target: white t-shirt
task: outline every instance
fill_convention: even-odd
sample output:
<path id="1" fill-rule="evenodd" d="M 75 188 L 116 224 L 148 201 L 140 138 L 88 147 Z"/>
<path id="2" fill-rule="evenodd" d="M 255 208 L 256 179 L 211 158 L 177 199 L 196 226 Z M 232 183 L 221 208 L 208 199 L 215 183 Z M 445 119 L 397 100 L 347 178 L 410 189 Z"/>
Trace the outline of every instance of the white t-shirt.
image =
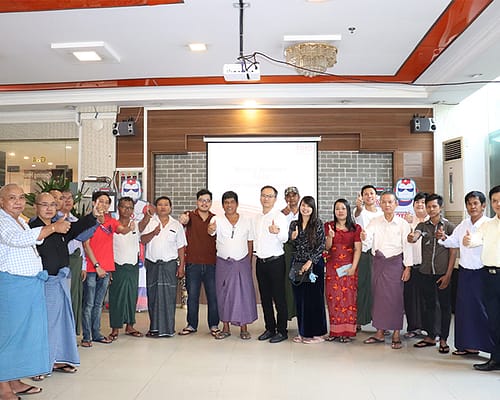
<path id="1" fill-rule="evenodd" d="M 248 253 L 248 241 L 253 241 L 254 239 L 252 223 L 251 219 L 240 214 L 238 220 L 234 226 L 229 221 L 225 216 L 217 216 L 213 217 L 211 222 L 216 222 L 216 231 L 213 235 L 217 234 L 216 242 L 217 256 L 224 259 L 242 260 Z"/>
<path id="2" fill-rule="evenodd" d="M 121 265 L 126 264 L 137 264 L 138 260 L 140 235 L 139 235 L 137 223 L 135 222 L 134 230 L 126 234 L 119 234 L 115 233 L 113 239 L 113 245 L 115 264 Z"/>

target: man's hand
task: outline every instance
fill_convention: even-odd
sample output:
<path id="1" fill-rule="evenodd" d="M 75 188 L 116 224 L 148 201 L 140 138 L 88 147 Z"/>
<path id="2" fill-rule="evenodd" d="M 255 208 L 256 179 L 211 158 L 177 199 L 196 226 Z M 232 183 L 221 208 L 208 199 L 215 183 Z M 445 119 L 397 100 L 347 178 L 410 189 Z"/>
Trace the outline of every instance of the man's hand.
<path id="1" fill-rule="evenodd" d="M 463 245 L 467 247 L 470 246 L 472 238 L 470 233 L 468 229 L 465 234 L 462 241 Z"/>
<path id="2" fill-rule="evenodd" d="M 273 218 L 272 223 L 269 227 L 269 232 L 272 234 L 278 234 L 280 231 L 280 229 L 278 225 L 276 225 L 274 220 Z"/>
<path id="3" fill-rule="evenodd" d="M 179 215 L 179 222 L 183 225 L 187 225 L 189 222 L 190 218 L 189 211 L 187 211 Z"/>
<path id="4" fill-rule="evenodd" d="M 67 216 L 67 214 L 65 214 L 65 215 L 54 223 L 53 222 L 52 226 L 54 229 L 54 231 L 60 233 L 65 234 L 69 231 L 71 227 L 71 223 L 66 220 Z"/>
<path id="5" fill-rule="evenodd" d="M 208 226 L 208 233 L 209 235 L 213 235 L 216 231 L 217 227 L 215 217 Z"/>
<path id="6" fill-rule="evenodd" d="M 445 274 L 437 280 L 438 288 L 442 290 L 447 288 L 449 284 L 451 279 L 451 275 Z"/>
<path id="7" fill-rule="evenodd" d="M 291 235 L 291 239 L 294 240 L 297 238 L 299 233 L 298 228 L 298 224 L 297 224 L 294 230 Z"/>

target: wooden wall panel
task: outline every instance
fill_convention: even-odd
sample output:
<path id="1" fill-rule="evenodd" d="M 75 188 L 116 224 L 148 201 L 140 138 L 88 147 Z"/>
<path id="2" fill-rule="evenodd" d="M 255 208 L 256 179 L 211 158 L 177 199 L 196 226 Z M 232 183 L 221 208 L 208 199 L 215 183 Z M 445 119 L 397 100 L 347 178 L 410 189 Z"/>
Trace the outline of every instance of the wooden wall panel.
<path id="1" fill-rule="evenodd" d="M 373 108 L 349 109 L 341 108 L 325 109 L 296 108 L 290 109 L 224 110 L 156 110 L 148 112 L 148 167 L 150 171 L 148 186 L 149 193 L 152 193 L 153 154 L 183 154 L 189 152 L 205 151 L 204 136 L 321 136 L 322 140 L 319 145 L 320 150 L 376 152 L 392 152 L 394 156 L 393 176 L 396 180 L 404 175 L 403 157 L 405 152 L 421 152 L 423 157 L 423 176 L 418 181 L 420 190 L 433 191 L 434 179 L 433 135 L 429 133 L 425 134 L 412 134 L 409 127 L 410 121 L 415 114 L 432 117 L 432 109 L 412 108 Z M 117 138 L 118 166 L 130 166 L 130 161 L 142 160 L 142 137 Z M 120 119 L 124 115 L 135 114 L 137 109 L 123 109 L 120 113 Z"/>
<path id="2" fill-rule="evenodd" d="M 117 122 L 122 121 L 126 121 L 132 118 L 135 122 L 135 136 L 118 136 L 116 142 L 116 168 L 142 168 L 143 164 L 144 132 L 143 134 L 144 120 L 143 108 L 126 108 L 121 110 L 117 117 Z"/>

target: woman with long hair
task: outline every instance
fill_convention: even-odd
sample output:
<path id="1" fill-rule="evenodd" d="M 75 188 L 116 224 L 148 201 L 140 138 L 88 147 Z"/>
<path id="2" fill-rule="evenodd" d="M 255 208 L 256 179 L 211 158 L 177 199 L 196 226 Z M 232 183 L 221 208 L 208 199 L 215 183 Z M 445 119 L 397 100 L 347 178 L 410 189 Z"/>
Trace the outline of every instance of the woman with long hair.
<path id="1" fill-rule="evenodd" d="M 357 296 L 357 290 L 358 282 L 357 269 L 362 247 L 360 236 L 361 227 L 357 225 L 352 217 L 350 205 L 346 199 L 337 199 L 334 204 L 334 220 L 325 224 L 327 257 L 326 272 L 326 293 L 330 324 L 330 333 L 327 340 L 332 341 L 337 339 L 342 343 L 350 342 L 352 337 L 356 336 Z"/>
<path id="2" fill-rule="evenodd" d="M 322 222 L 317 215 L 316 201 L 310 196 L 304 196 L 300 202 L 298 221 L 292 221 L 289 230 L 289 236 L 295 251 L 292 263 L 298 265 L 300 273 L 308 277 L 293 285 L 296 306 L 299 335 L 294 338 L 293 342 L 310 344 L 324 341 L 322 336 L 327 333 L 324 297 L 324 261 L 322 255 L 325 244 L 325 235 Z"/>

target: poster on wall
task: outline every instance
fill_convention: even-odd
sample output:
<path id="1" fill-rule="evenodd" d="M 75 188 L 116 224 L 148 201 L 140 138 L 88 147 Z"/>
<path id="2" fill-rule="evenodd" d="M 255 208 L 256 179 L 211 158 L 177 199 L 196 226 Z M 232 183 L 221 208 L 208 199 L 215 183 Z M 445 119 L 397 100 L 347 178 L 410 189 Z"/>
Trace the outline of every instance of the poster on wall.
<path id="1" fill-rule="evenodd" d="M 414 214 L 413 204 L 413 200 L 417 192 L 417 188 L 416 183 L 413 179 L 409 178 L 402 178 L 397 181 L 394 192 L 398 201 L 398 205 L 395 211 L 396 215 L 403 217 L 407 214 Z"/>

